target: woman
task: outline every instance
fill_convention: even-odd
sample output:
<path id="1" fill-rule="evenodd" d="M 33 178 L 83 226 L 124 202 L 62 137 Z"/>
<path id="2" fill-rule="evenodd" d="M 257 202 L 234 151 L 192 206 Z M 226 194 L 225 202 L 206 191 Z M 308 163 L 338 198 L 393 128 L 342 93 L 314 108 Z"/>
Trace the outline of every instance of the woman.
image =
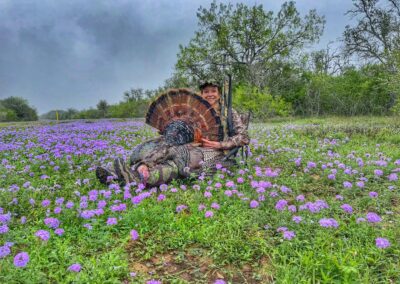
<path id="1" fill-rule="evenodd" d="M 108 169 L 101 167 L 96 168 L 96 175 L 102 183 L 108 183 L 111 177 L 117 178 L 121 184 L 126 184 L 134 181 L 143 183 L 148 186 L 154 186 L 169 182 L 173 179 L 187 177 L 193 174 L 197 175 L 203 172 L 212 173 L 215 169 L 215 165 L 219 163 L 226 167 L 233 165 L 234 161 L 231 159 L 224 159 L 226 154 L 224 151 L 249 144 L 249 138 L 247 128 L 236 111 L 232 109 L 233 125 L 235 134 L 231 137 L 226 137 L 221 141 L 211 141 L 202 137 L 200 145 L 193 142 L 194 134 L 193 128 L 183 122 L 179 121 L 172 122 L 165 130 L 162 136 L 145 142 L 135 147 L 130 158 L 130 167 L 120 157 L 114 161 L 113 169 Z M 220 86 L 214 82 L 207 81 L 200 85 L 201 96 L 219 113 L 221 109 L 220 103 L 221 99 Z"/>

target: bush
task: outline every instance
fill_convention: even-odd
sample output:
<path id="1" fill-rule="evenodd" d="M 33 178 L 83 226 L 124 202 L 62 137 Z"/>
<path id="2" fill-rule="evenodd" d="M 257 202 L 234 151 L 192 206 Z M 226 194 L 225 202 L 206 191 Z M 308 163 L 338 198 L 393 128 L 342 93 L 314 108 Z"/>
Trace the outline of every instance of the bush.
<path id="1" fill-rule="evenodd" d="M 27 100 L 19 97 L 10 97 L 0 101 L 0 120 L 5 121 L 33 121 L 38 120 L 38 116 L 35 109 L 29 106 Z"/>
<path id="2" fill-rule="evenodd" d="M 312 74 L 305 90 L 303 105 L 304 114 L 309 115 L 343 115 L 347 116 L 360 115 L 381 115 L 388 114 L 393 104 L 390 90 L 384 83 L 384 79 L 388 74 L 379 66 L 371 65 L 366 66 L 359 70 L 353 69 L 348 69 L 340 75 L 335 76 L 324 74 Z"/>
<path id="3" fill-rule="evenodd" d="M 234 107 L 242 111 L 251 111 L 254 118 L 260 120 L 264 120 L 271 117 L 277 116 L 284 117 L 289 116 L 292 112 L 292 107 L 290 103 L 286 102 L 283 98 L 279 97 L 273 97 L 266 89 L 260 90 L 255 87 L 251 87 L 244 85 L 240 85 L 235 89 L 233 99 Z"/>

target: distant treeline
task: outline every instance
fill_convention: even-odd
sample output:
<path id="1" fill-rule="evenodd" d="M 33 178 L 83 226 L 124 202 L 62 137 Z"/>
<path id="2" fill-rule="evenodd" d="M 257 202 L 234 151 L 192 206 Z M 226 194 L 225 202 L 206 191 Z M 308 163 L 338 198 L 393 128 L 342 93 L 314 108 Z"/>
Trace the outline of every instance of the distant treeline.
<path id="1" fill-rule="evenodd" d="M 37 110 L 32 107 L 29 104 L 25 99 L 18 97 L 9 97 L 0 101 L 0 121 L 33 121 L 38 119 Z"/>
<path id="2" fill-rule="evenodd" d="M 149 103 L 154 96 L 162 90 L 145 90 L 141 88 L 133 88 L 130 90 L 125 92 L 123 96 L 123 100 L 116 104 L 110 104 L 105 100 L 101 100 L 97 103 L 96 108 L 91 108 L 79 111 L 75 109 L 61 110 L 53 110 L 40 116 L 41 119 L 50 119 L 54 120 L 57 119 L 57 114 L 59 120 L 74 119 L 88 119 L 111 118 L 135 118 L 144 117 Z"/>
<path id="3" fill-rule="evenodd" d="M 278 13 L 265 10 L 261 4 L 251 6 L 241 3 L 235 5 L 212 2 L 208 8 L 200 7 L 197 13 L 199 28 L 186 46 L 180 45 L 174 72 L 158 90 L 130 89 L 118 104 L 110 104 L 104 100 L 98 101 L 96 107 L 80 111 L 72 109 L 57 111 L 60 119 L 83 118 L 110 118 L 143 117 L 152 98 L 163 90 L 169 88 L 186 87 L 197 89 L 199 82 L 209 79 L 219 80 L 222 84 L 228 73 L 233 76 L 234 107 L 243 111 L 251 110 L 255 118 L 261 120 L 276 116 L 357 115 L 400 115 L 400 0 L 353 0 L 353 8 L 346 13 L 354 20 L 347 25 L 340 40 L 330 43 L 322 50 L 308 52 L 309 48 L 319 40 L 324 31 L 325 17 L 317 14 L 316 10 L 311 10 L 302 17 L 293 1 L 285 2 Z M 56 119 L 56 111 L 43 114 L 42 118 Z"/>

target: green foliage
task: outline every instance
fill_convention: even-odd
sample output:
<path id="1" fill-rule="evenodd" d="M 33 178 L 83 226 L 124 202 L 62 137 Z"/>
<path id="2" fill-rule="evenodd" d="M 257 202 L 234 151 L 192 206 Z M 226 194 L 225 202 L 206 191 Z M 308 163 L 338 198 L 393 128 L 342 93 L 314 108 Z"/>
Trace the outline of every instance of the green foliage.
<path id="1" fill-rule="evenodd" d="M 286 116 L 290 115 L 292 111 L 291 104 L 286 102 L 285 100 L 280 97 L 274 97 L 265 89 L 260 91 L 258 88 L 241 85 L 235 89 L 234 94 L 234 101 L 233 101 L 235 108 L 236 108 L 242 111 L 251 111 L 253 116 L 257 119 L 266 121 L 265 119 L 276 116 Z"/>
<path id="2" fill-rule="evenodd" d="M 70 108 L 66 110 L 68 111 L 62 110 L 53 110 L 41 115 L 40 117 L 41 119 L 56 120 L 57 118 L 57 112 L 58 114 L 58 119 L 61 120 L 67 120 L 76 118 L 77 114 L 78 114 L 78 110 L 71 108 Z"/>
<path id="3" fill-rule="evenodd" d="M 305 113 L 309 115 L 324 115 L 328 114 L 349 115 L 365 115 L 369 114 L 380 115 L 387 113 L 391 107 L 390 92 L 383 82 L 383 78 L 387 75 L 378 65 L 364 66 L 361 70 L 351 69 L 346 70 L 343 74 L 336 76 L 321 74 L 312 74 L 307 86 L 303 105 Z"/>
<path id="4" fill-rule="evenodd" d="M 28 104 L 27 100 L 20 97 L 9 97 L 0 101 L 0 121 L 34 121 L 38 119 L 37 111 Z"/>
<path id="5" fill-rule="evenodd" d="M 106 100 L 100 100 L 97 105 L 96 107 L 99 112 L 101 118 L 105 118 L 106 117 L 109 106 Z"/>
<path id="6" fill-rule="evenodd" d="M 38 158 L 48 151 L 24 135 L 14 135 L 19 129 L 12 129 L 13 135 L 1 137 L 21 145 L 21 149 L 0 151 L 0 159 L 16 169 L 0 167 L 4 190 L 0 192 L 4 214 L 12 213 L 9 232 L 0 235 L 0 246 L 12 241 L 11 254 L 1 259 L 0 283 L 145 283 L 150 279 L 158 279 L 165 283 L 214 283 L 221 273 L 227 283 L 397 283 L 399 279 L 400 230 L 398 181 L 389 181 L 386 176 L 396 171 L 395 161 L 400 155 L 399 141 L 390 141 L 400 130 L 400 121 L 385 117 L 358 117 L 354 118 L 311 118 L 276 124 L 253 124 L 250 128 L 251 136 L 258 141 L 251 145 L 252 156 L 248 159 L 244 174 L 234 167 L 229 175 L 221 172 L 210 179 L 193 181 L 201 189 L 195 190 L 189 181 L 175 181 L 166 191 L 158 192 L 134 205 L 122 195 L 127 191 L 135 195 L 135 186 L 105 198 L 102 192 L 117 191 L 99 183 L 91 169 L 92 165 L 111 161 L 115 150 L 128 149 L 150 136 L 148 130 L 124 126 L 122 131 L 118 131 L 119 123 L 105 131 L 98 130 L 96 141 L 103 140 L 111 146 L 92 153 L 81 139 L 71 139 L 65 142 L 70 146 L 82 145 L 81 155 L 74 155 L 67 152 L 60 158 L 50 155 L 46 161 Z M 257 208 L 251 209 L 248 201 L 258 198 L 257 189 L 251 186 L 252 181 L 270 182 L 272 186 L 265 189 L 265 198 Z M 42 219 L 49 216 L 58 218 L 65 233 L 60 237 L 45 226 Z M 103 213 L 89 221 L 78 216 L 81 210 L 97 210 L 100 200 L 108 201 Z M 13 265 L 13 257 L 20 251 L 29 252 L 30 260 L 26 267 L 18 268 Z M 325 200 L 330 206 L 314 213 L 299 207 L 318 200 Z M 286 199 L 299 210 L 295 212 L 275 210 L 275 204 L 279 199 Z M 368 178 L 364 188 L 343 188 L 342 183 L 347 180 L 356 181 L 360 176 Z M 364 217 L 367 212 L 375 212 L 383 218 L 380 223 L 357 222 L 357 218 Z M 330 217 L 340 222 L 338 228 L 322 228 L 318 220 Z M 243 177 L 244 183 L 236 182 L 235 195 L 226 197 L 227 180 L 235 181 Z M 338 159 L 348 169 L 358 170 L 358 174 L 348 174 L 338 166 L 322 168 Z M 50 239 L 43 243 L 33 234 L 41 228 L 51 232 Z M 377 249 L 375 241 L 379 236 L 389 239 L 392 245 L 385 249 Z M 111 204 L 127 203 L 128 210 L 116 213 L 110 209 Z M 215 213 L 212 218 L 205 218 L 198 205 L 204 205 Z M 288 241 L 279 230 L 283 226 L 297 235 Z M 280 174 L 274 178 L 263 173 L 266 168 L 279 169 Z M 78 274 L 67 270 L 72 263 L 81 263 L 82 269 Z M 61 127 L 48 127 L 45 135 L 55 137 Z M 105 226 L 108 217 L 118 217 L 118 225 Z M 133 228 L 139 232 L 139 239 L 131 242 L 129 233 Z M 340 207 L 345 203 L 353 207 L 353 214 L 345 213 Z M 182 203 L 189 207 L 186 211 L 176 214 L 176 207 Z M 386 173 L 381 177 L 374 176 L 374 170 L 380 168 Z M 70 132 L 60 132 L 76 138 L 76 125 Z M 373 161 L 388 161 L 387 166 L 378 167 Z M 336 168 L 336 181 L 326 178 Z M 50 207 L 42 207 L 41 202 L 46 199 L 51 201 Z M 307 168 L 309 160 L 318 163 L 316 168 Z M 371 198 L 368 193 L 372 191 L 379 193 L 379 198 Z M 297 167 L 293 160 L 301 155 L 301 164 Z M 303 218 L 298 224 L 293 221 L 294 214 Z M 210 209 L 213 202 L 220 204 L 219 210 Z M 304 202 L 295 199 L 300 193 L 306 197 Z M 74 206 L 67 210 L 66 201 L 74 201 Z M 204 192 L 212 192 L 212 198 L 204 199 Z M 57 206 L 63 210 L 61 214 L 52 213 Z M 159 193 L 167 197 L 162 201 L 156 199 Z M 90 192 L 100 192 L 93 201 Z M 180 183 L 187 185 L 187 190 L 180 190 Z M 290 188 L 291 192 L 283 193 L 283 186 Z M 21 223 L 21 216 L 28 218 L 26 224 Z M 54 140 L 58 148 L 63 145 L 61 141 Z M 362 166 L 356 164 L 359 159 L 366 163 Z M 59 204 L 55 202 L 60 197 L 66 198 Z M 85 228 L 83 224 L 92 224 L 92 229 Z M 50 179 L 41 179 L 42 174 L 48 175 Z M 343 196 L 342 202 L 335 197 L 339 194 Z M 23 186 L 27 180 L 32 184 L 28 187 Z M 130 271 L 137 273 L 135 277 L 129 276 Z M 24 171 L 27 165 L 31 166 L 29 171 Z M 70 170 L 79 165 L 79 170 Z M 264 171 L 256 174 L 257 168 Z M 55 185 L 62 186 L 57 191 Z M 173 192 L 172 187 L 179 189 Z"/>
<path id="7" fill-rule="evenodd" d="M 149 101 L 152 98 L 157 94 L 159 90 L 143 90 L 142 88 L 130 89 L 132 90 L 124 92 L 124 100 L 115 105 L 111 105 L 108 110 L 108 117 L 126 118 L 139 117 L 144 117 L 146 112 Z"/>
<path id="8" fill-rule="evenodd" d="M 292 53 L 302 48 L 305 44 L 312 43 L 318 40 L 323 31 L 325 20 L 312 9 L 303 19 L 300 15 L 292 1 L 284 3 L 276 15 L 271 11 L 265 11 L 262 5 L 248 6 L 242 3 L 238 3 L 235 8 L 230 4 L 218 4 L 214 0 L 209 9 L 200 6 L 197 15 L 199 23 L 199 28 L 187 46 L 180 46 L 176 68 L 178 72 L 184 73 L 187 77 L 201 79 L 212 74 L 216 78 L 222 78 L 221 66 L 226 60 L 229 65 L 230 70 L 240 82 L 247 82 L 258 87 L 264 87 L 264 70 L 268 69 L 269 65 L 275 61 L 280 61 Z"/>
<path id="9" fill-rule="evenodd" d="M 90 108 L 79 112 L 75 117 L 75 118 L 80 119 L 97 119 L 101 117 L 101 116 L 100 112 L 96 109 L 92 108 Z"/>

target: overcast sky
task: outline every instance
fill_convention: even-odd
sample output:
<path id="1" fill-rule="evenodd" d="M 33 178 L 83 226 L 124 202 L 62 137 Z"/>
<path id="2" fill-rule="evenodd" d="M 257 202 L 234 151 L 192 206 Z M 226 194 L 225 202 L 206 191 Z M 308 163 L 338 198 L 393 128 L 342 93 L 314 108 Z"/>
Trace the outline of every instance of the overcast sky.
<path id="1" fill-rule="evenodd" d="M 137 87 L 152 89 L 161 85 L 172 73 L 176 59 L 179 44 L 187 45 L 197 27 L 196 13 L 199 6 L 209 7 L 211 0 L 156 0 L 152 1 L 122 0 L 97 1 L 51 0 L 24 1 L 16 0 L 0 0 L 0 99 L 12 96 L 19 96 L 27 99 L 41 114 L 53 109 L 66 109 L 72 107 L 80 110 L 97 104 L 100 99 L 105 99 L 110 103 L 116 103 L 122 99 L 124 91 Z M 317 47 L 324 48 L 329 41 L 333 41 L 340 37 L 349 18 L 343 14 L 352 7 L 352 0 L 297 0 L 297 6 L 302 15 L 315 8 L 320 15 L 325 15 L 327 21 L 324 34 Z M 284 1 L 278 0 L 250 1 L 230 1 L 231 3 L 242 2 L 249 4 L 262 4 L 266 10 L 278 11 Z"/>

